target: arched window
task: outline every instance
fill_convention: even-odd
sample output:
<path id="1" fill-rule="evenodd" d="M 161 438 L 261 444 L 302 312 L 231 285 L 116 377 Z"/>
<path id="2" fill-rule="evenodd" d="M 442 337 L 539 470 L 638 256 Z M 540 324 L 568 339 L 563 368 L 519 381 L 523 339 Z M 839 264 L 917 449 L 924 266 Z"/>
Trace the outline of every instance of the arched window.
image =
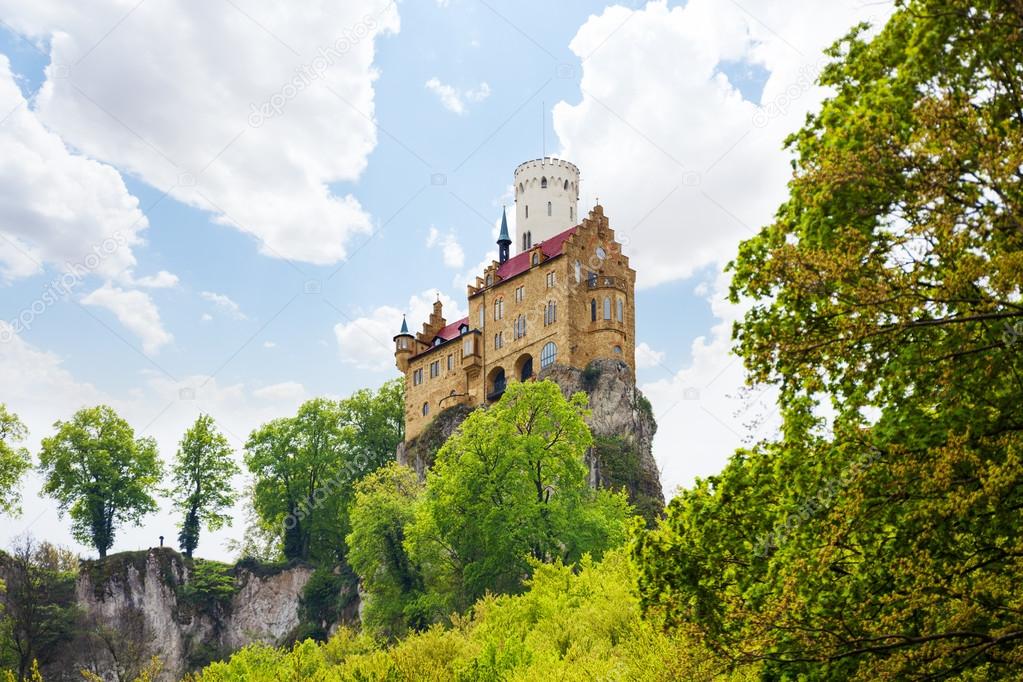
<path id="1" fill-rule="evenodd" d="M 534 252 L 532 256 L 532 265 L 538 265 L 540 260 L 538 252 Z"/>
<path id="2" fill-rule="evenodd" d="M 519 315 L 516 319 L 514 327 L 514 336 L 516 339 L 523 338 L 526 333 L 526 319 L 524 315 Z"/>
<path id="3" fill-rule="evenodd" d="M 422 404 L 422 413 L 423 417 L 428 415 L 430 410 L 429 404 L 430 403 L 426 402 Z"/>
<path id="4" fill-rule="evenodd" d="M 555 362 L 557 349 L 555 343 L 549 342 L 543 346 L 541 353 L 540 366 L 542 370 Z"/>
<path id="5" fill-rule="evenodd" d="M 624 306 L 623 301 L 620 297 L 617 301 L 617 322 L 624 322 Z"/>
<path id="6" fill-rule="evenodd" d="M 591 321 L 595 322 L 597 319 L 597 303 L 595 299 L 591 299 Z"/>
<path id="7" fill-rule="evenodd" d="M 617 345 L 615 346 L 614 347 L 614 353 L 618 355 L 622 354 L 622 350 L 621 346 Z"/>
<path id="8" fill-rule="evenodd" d="M 552 216 L 552 202 L 548 201 L 550 202 L 547 202 L 547 212 L 548 216 Z"/>
<path id="9" fill-rule="evenodd" d="M 570 220 L 574 220 L 574 209 L 571 205 L 569 208 L 570 216 Z"/>
<path id="10" fill-rule="evenodd" d="M 569 188 L 569 181 L 566 179 L 564 182 L 564 189 L 566 192 Z"/>
<path id="11" fill-rule="evenodd" d="M 524 187 L 522 183 L 519 183 L 518 189 L 520 194 L 521 193 L 524 192 Z"/>
<path id="12" fill-rule="evenodd" d="M 489 273 L 486 277 L 486 286 L 491 286 L 493 281 L 492 277 Z"/>
<path id="13" fill-rule="evenodd" d="M 525 205 L 525 215 L 524 217 L 528 219 L 528 205 Z"/>
<path id="14" fill-rule="evenodd" d="M 556 320 L 556 302 L 552 300 L 548 302 L 547 306 L 545 308 L 545 325 L 553 324 Z"/>
<path id="15" fill-rule="evenodd" d="M 524 251 L 528 249 L 527 242 L 527 235 L 523 232 L 522 239 L 522 251 Z"/>
<path id="16" fill-rule="evenodd" d="M 611 301 L 610 297 L 605 297 L 603 305 L 603 320 L 612 320 L 611 314 L 612 315 Z"/>
<path id="17" fill-rule="evenodd" d="M 574 270 L 576 284 L 581 282 L 581 265 L 580 261 L 576 260 L 574 266 Z"/>
<path id="18" fill-rule="evenodd" d="M 542 189 L 546 189 L 548 185 L 548 183 L 546 177 L 542 177 L 541 182 L 541 187 Z"/>
<path id="19" fill-rule="evenodd" d="M 498 298 L 494 304 L 494 319 L 499 320 L 503 318 L 503 298 Z"/>
<path id="20" fill-rule="evenodd" d="M 528 231 L 526 234 L 527 241 L 526 245 L 526 249 L 531 248 L 532 244 L 531 231 Z"/>

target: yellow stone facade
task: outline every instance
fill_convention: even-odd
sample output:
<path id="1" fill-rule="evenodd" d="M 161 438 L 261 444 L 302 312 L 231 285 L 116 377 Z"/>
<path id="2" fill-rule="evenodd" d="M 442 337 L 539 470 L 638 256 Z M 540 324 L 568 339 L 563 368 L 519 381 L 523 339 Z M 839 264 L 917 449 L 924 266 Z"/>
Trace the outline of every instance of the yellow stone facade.
<path id="1" fill-rule="evenodd" d="M 635 275 L 599 203 L 581 223 L 501 263 L 495 260 L 467 291 L 468 317 L 448 324 L 439 301 L 421 331 L 413 335 L 404 330 L 394 338 L 396 365 L 406 378 L 406 439 L 415 438 L 440 411 L 458 404 L 477 406 L 498 399 L 508 382 L 530 380 L 552 363 L 582 368 L 596 358 L 620 359 L 635 371 Z"/>

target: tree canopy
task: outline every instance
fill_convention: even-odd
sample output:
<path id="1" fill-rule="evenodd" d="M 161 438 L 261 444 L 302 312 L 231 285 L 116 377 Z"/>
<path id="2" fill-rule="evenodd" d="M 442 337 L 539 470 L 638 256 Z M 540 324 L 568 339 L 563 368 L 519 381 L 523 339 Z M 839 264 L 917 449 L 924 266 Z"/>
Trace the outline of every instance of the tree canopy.
<path id="1" fill-rule="evenodd" d="M 136 438 L 131 426 L 106 405 L 80 409 L 69 421 L 55 422 L 56 434 L 43 439 L 39 460 L 39 470 L 45 477 L 43 492 L 57 500 L 61 513 L 68 513 L 72 521 L 72 534 L 80 542 L 94 546 L 102 559 L 113 544 L 118 526 L 124 523 L 138 523 L 144 515 L 156 511 L 157 505 L 151 494 L 161 479 L 162 467 L 158 458 L 155 440 L 150 437 Z"/>
<path id="2" fill-rule="evenodd" d="M 734 332 L 751 380 L 778 384 L 783 421 L 782 439 L 737 453 L 725 470 L 675 498 L 666 523 L 637 542 L 644 607 L 668 627 L 687 629 L 735 661 L 767 661 L 771 677 L 866 679 L 976 675 L 976 679 L 1002 676 L 1023 661 L 1022 583 L 1023 549 L 1018 512 L 1023 506 L 1023 299 L 1023 225 L 1020 220 L 1023 155 L 1023 9 L 1014 3 L 920 0 L 901 3 L 889 23 L 870 41 L 859 28 L 833 48 L 820 80 L 835 93 L 787 143 L 796 156 L 788 199 L 772 224 L 743 244 L 733 265 L 732 300 L 753 302 Z"/>
<path id="3" fill-rule="evenodd" d="M 171 471 L 172 487 L 169 493 L 174 505 L 183 515 L 179 536 L 179 545 L 186 556 L 190 557 L 198 544 L 200 529 L 204 526 L 211 532 L 231 523 L 231 517 L 224 512 L 236 501 L 232 486 L 232 479 L 240 470 L 233 460 L 233 452 L 226 437 L 217 430 L 214 420 L 208 415 L 200 415 L 183 436 Z"/>
<path id="4" fill-rule="evenodd" d="M 5 405 L 0 402 L 0 512 L 11 514 L 20 513 L 20 501 L 19 486 L 22 477 L 31 466 L 31 460 L 27 450 L 14 444 L 23 441 L 27 434 L 27 429 L 16 415 L 8 411 Z"/>

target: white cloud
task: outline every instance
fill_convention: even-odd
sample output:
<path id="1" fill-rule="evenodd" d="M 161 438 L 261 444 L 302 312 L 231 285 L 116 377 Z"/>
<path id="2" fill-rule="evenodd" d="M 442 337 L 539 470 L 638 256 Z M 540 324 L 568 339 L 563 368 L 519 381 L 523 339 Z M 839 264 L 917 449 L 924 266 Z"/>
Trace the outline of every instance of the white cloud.
<path id="1" fill-rule="evenodd" d="M 461 115 L 466 113 L 466 102 L 477 103 L 481 102 L 488 98 L 491 93 L 490 86 L 485 82 L 481 82 L 477 88 L 471 88 L 462 90 L 442 82 L 434 76 L 425 83 L 425 87 L 439 98 L 442 106 L 452 112 Z"/>
<path id="2" fill-rule="evenodd" d="M 889 6 L 857 3 L 791 3 L 778 0 L 752 0 L 742 4 L 700 0 L 669 8 L 663 0 L 654 0 L 638 11 L 615 5 L 587 19 L 569 45 L 583 61 L 580 103 L 559 102 L 554 109 L 554 127 L 562 143 L 561 155 L 578 164 L 584 174 L 583 211 L 598 194 L 617 233 L 624 240 L 641 288 L 689 276 L 698 268 L 730 260 L 740 239 L 749 237 L 771 218 L 784 197 L 791 170 L 787 153 L 781 149 L 785 136 L 799 127 L 807 111 L 816 106 L 825 92 L 806 77 L 822 64 L 822 50 L 858 21 L 888 15 Z M 722 61 L 756 63 L 770 74 L 759 103 L 747 101 L 720 70 Z"/>
<path id="3" fill-rule="evenodd" d="M 260 399 L 281 401 L 300 402 L 305 400 L 308 396 L 306 389 L 301 383 L 290 381 L 266 386 L 254 390 L 253 395 Z"/>
<path id="4" fill-rule="evenodd" d="M 662 471 L 661 480 L 666 496 L 671 496 L 679 486 L 690 486 L 696 478 L 719 473 L 736 448 L 772 434 L 778 423 L 775 401 L 777 394 L 773 388 L 752 390 L 744 386 L 744 374 L 741 359 L 730 352 L 732 323 L 742 315 L 744 308 L 730 305 L 726 299 L 728 278 L 722 271 L 707 299 L 718 321 L 708 336 L 695 339 L 692 345 L 692 363 L 668 378 L 642 385 L 641 389 L 651 401 L 658 427 L 654 442 L 654 455 Z M 641 361 L 637 347 L 637 364 Z"/>
<path id="5" fill-rule="evenodd" d="M 343 259 L 349 239 L 372 228 L 370 217 L 352 194 L 334 194 L 330 184 L 358 180 L 376 143 L 373 59 L 377 35 L 399 30 L 397 6 L 392 0 L 364 0 L 313 7 L 285 6 L 265 0 L 239 6 L 234 3 L 143 3 L 129 10 L 118 0 L 98 0 L 84 12 L 77 4 L 46 0 L 28 4 L 14 0 L 0 0 L 0 11 L 7 25 L 35 42 L 49 43 L 51 55 L 45 81 L 33 102 L 39 119 L 76 150 L 133 174 L 176 199 L 212 213 L 214 220 L 255 236 L 263 254 L 325 265 Z M 126 229 L 130 221 L 109 221 Z"/>
<path id="6" fill-rule="evenodd" d="M 148 294 L 135 290 L 126 290 L 107 283 L 82 298 L 82 303 L 103 308 L 113 313 L 121 324 L 141 340 L 143 349 L 148 354 L 157 354 L 160 348 L 173 340 L 172 335 L 164 329 L 157 308 Z"/>
<path id="7" fill-rule="evenodd" d="M 179 282 L 179 278 L 175 275 L 166 271 L 161 270 L 157 274 L 130 280 L 136 286 L 150 288 L 174 288 Z"/>
<path id="8" fill-rule="evenodd" d="M 394 369 L 394 351 L 393 338 L 401 327 L 403 313 L 407 316 L 408 328 L 413 335 L 419 332 L 431 313 L 437 295 L 435 291 L 428 290 L 410 297 L 406 311 L 389 306 L 382 306 L 365 315 L 335 325 L 334 330 L 342 362 L 367 370 L 382 372 Z M 447 322 L 451 323 L 465 316 L 466 312 L 460 308 L 457 301 L 442 293 L 440 299 L 443 305 L 443 312 Z"/>
<path id="9" fill-rule="evenodd" d="M 432 248 L 439 246 L 442 251 L 443 262 L 445 266 L 453 269 L 457 269 L 463 267 L 465 260 L 465 252 L 452 231 L 450 231 L 442 236 L 436 227 L 431 226 L 427 237 L 426 244 L 427 248 Z"/>
<path id="10" fill-rule="evenodd" d="M 641 342 L 637 346 L 635 351 L 637 368 L 651 368 L 659 365 L 664 361 L 665 353 L 661 351 L 657 351 L 652 348 L 645 342 Z"/>
<path id="11" fill-rule="evenodd" d="M 45 128 L 22 95 L 12 75 L 7 57 L 0 53 L 0 116 L 6 115 L 0 126 L 0 278 L 10 280 L 38 273 L 45 263 L 64 271 L 84 275 L 91 272 L 110 278 L 117 277 L 136 265 L 132 247 L 142 242 L 138 234 L 149 225 L 135 197 L 128 192 L 118 172 L 113 168 L 70 151 L 58 136 Z"/>
<path id="12" fill-rule="evenodd" d="M 262 348 L 270 349 L 274 348 L 278 345 L 275 342 L 271 341 L 264 341 L 262 345 L 264 347 Z"/>
<path id="13" fill-rule="evenodd" d="M 208 313 L 204 313 L 200 316 L 200 320 L 203 322 L 208 322 L 212 320 L 214 318 Z"/>
<path id="14" fill-rule="evenodd" d="M 205 300 L 211 302 L 219 308 L 227 313 L 233 318 L 239 320 L 247 319 L 246 315 L 242 312 L 238 304 L 226 295 L 208 291 L 204 291 L 199 294 Z"/>

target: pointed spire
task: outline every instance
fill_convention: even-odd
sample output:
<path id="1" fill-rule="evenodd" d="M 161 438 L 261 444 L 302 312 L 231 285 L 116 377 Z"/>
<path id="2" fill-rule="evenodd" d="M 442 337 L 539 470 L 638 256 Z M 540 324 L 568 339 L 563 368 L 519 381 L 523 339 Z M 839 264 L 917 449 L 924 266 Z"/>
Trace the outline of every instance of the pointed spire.
<path id="1" fill-rule="evenodd" d="M 404 313 L 403 315 L 403 319 L 401 328 L 400 333 L 401 335 L 405 335 L 409 334 L 408 327 L 407 328 L 407 323 Z"/>
<path id="2" fill-rule="evenodd" d="M 510 243 L 511 241 L 508 230 L 506 210 L 506 207 L 502 206 L 502 219 L 500 233 L 498 240 L 499 245 L 503 241 L 507 241 Z"/>
<path id="3" fill-rule="evenodd" d="M 504 263 L 510 258 L 510 250 L 511 240 L 509 235 L 507 222 L 506 207 L 502 206 L 502 219 L 499 237 L 497 243 L 499 247 L 499 262 Z"/>

